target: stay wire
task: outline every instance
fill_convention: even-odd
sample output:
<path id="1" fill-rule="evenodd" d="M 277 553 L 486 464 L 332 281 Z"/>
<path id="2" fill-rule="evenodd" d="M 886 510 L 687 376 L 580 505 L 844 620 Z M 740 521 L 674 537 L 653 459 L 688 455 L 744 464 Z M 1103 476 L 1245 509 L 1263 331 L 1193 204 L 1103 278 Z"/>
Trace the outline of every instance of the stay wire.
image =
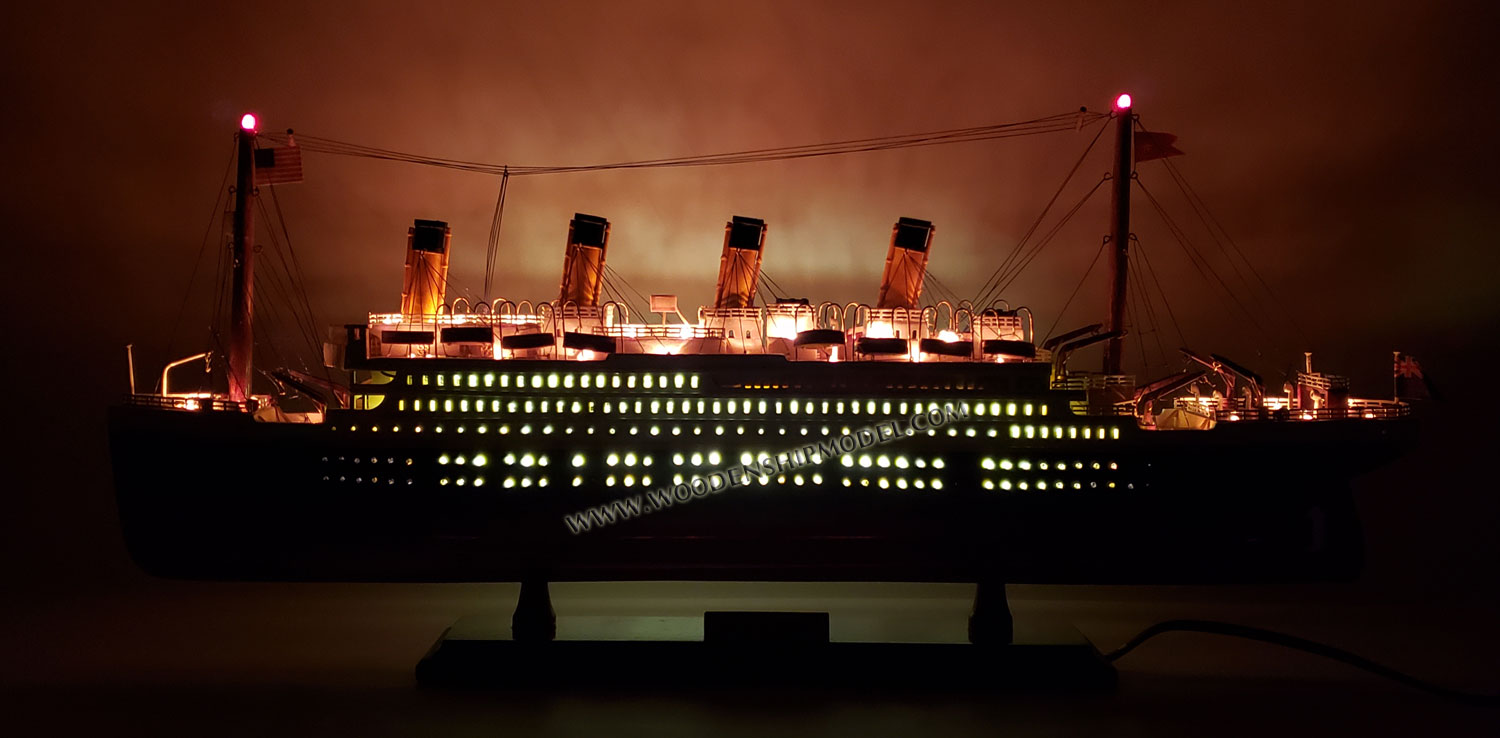
<path id="1" fill-rule="evenodd" d="M 233 169 L 237 147 L 237 141 L 230 146 L 230 153 L 204 234 L 199 251 L 196 258 L 170 331 L 166 348 L 166 361 L 173 361 L 172 354 L 176 341 L 176 337 L 192 293 L 192 289 L 203 262 L 203 258 L 211 239 L 215 224 L 221 223 L 223 203 L 228 192 L 228 184 L 230 173 Z M 156 380 L 156 391 L 160 391 L 160 376 Z"/>
<path id="2" fill-rule="evenodd" d="M 1106 175 L 1102 178 L 1068 211 L 1047 232 L 1037 243 L 1033 244 L 1026 256 L 1006 275 L 1003 283 L 999 285 L 993 296 L 997 297 L 1010 287 L 1020 275 L 1041 253 L 1102 186 L 1110 178 Z M 987 295 L 986 300 L 991 299 Z"/>
<path id="3" fill-rule="evenodd" d="M 577 166 L 520 166 L 451 159 L 411 154 L 302 134 L 298 136 L 300 147 L 310 152 L 378 159 L 501 175 L 508 174 L 517 176 L 624 169 L 700 166 L 776 161 L 861 152 L 980 141 L 1057 132 L 1076 129 L 1077 113 L 1066 113 L 1023 122 L 871 138 L 683 157 L 629 161 Z M 1108 115 L 1094 114 L 1084 119 L 1090 122 Z M 268 134 L 267 139 L 274 141 L 283 140 L 278 134 Z"/>
<path id="4" fill-rule="evenodd" d="M 767 284 L 767 288 L 774 298 L 778 299 L 782 299 L 790 297 L 790 293 L 762 267 L 761 274 Z"/>
<path id="5" fill-rule="evenodd" d="M 1185 347 L 1189 345 L 1187 340 L 1176 317 L 1166 293 L 1162 286 L 1155 270 L 1150 261 L 1149 256 L 1139 238 L 1136 238 L 1137 252 L 1141 257 L 1141 261 L 1145 266 L 1148 273 L 1156 288 L 1157 292 L 1179 338 L 1179 345 Z"/>
<path id="6" fill-rule="evenodd" d="M 1251 311 L 1188 238 L 1186 234 L 1138 177 L 1135 183 L 1146 196 L 1186 254 L 1189 260 L 1203 277 L 1217 283 L 1228 297 L 1234 306 L 1238 308 L 1248 323 L 1273 345 L 1280 345 L 1268 329 L 1264 327 Z"/>
<path id="7" fill-rule="evenodd" d="M 1020 254 L 1022 249 L 1040 226 L 1102 135 L 1107 128 L 1110 116 L 1104 115 L 1105 121 L 1069 171 L 1037 217 L 1023 234 L 1011 251 L 976 293 L 975 307 L 983 308 L 994 297 L 998 297 L 998 290 L 993 289 L 1011 262 Z"/>
<path id="8" fill-rule="evenodd" d="M 1161 339 L 1160 330 L 1160 323 L 1155 308 L 1153 298 L 1140 268 L 1128 270 L 1134 285 L 1130 290 L 1140 296 L 1150 333 L 1156 344 L 1158 353 L 1164 364 L 1170 363 Z M 1139 240 L 1133 233 L 1129 239 L 1134 242 L 1135 248 L 1139 251 Z M 1144 343 L 1145 339 L 1143 335 L 1140 340 Z"/>
<path id="9" fill-rule="evenodd" d="M 299 291 L 290 265 L 279 238 L 274 229 L 267 229 L 272 252 L 277 260 L 264 259 L 261 263 L 267 268 L 256 271 L 257 281 L 265 274 L 268 283 L 276 293 L 275 297 L 286 301 L 290 309 L 292 321 L 311 354 L 316 358 L 319 346 L 316 326 L 309 311 L 305 313 L 301 312 L 297 302 L 293 295 Z M 257 195 L 255 199 L 256 210 L 264 220 L 269 221 L 271 217 L 262 199 Z M 305 361 L 302 367 L 307 368 Z M 305 299 L 303 305 L 304 309 L 306 305 Z"/>
<path id="10" fill-rule="evenodd" d="M 314 365 L 318 367 L 327 382 L 334 384 L 331 369 L 321 360 L 320 323 L 312 307 L 306 283 L 306 279 L 290 235 L 284 212 L 280 204 L 275 185 L 269 183 L 272 207 L 289 255 L 292 267 L 291 277 L 300 299 L 313 337 L 312 344 Z"/>
<path id="11" fill-rule="evenodd" d="M 487 243 L 486 267 L 482 299 L 487 300 L 491 299 L 492 280 L 496 261 L 510 174 L 508 168 L 502 170 L 499 191 Z"/>
<path id="12" fill-rule="evenodd" d="M 1281 310 L 1301 342 L 1305 344 L 1307 340 L 1299 320 L 1293 315 L 1280 295 L 1275 291 L 1214 214 L 1174 163 L 1167 159 L 1162 161 L 1167 170 L 1191 203 L 1195 203 L 1195 210 L 1208 228 L 1211 235 L 1216 229 L 1239 257 L 1264 291 L 1272 304 Z"/>
<path id="13" fill-rule="evenodd" d="M 1109 236 L 1101 238 L 1101 243 L 1092 260 L 1062 308 L 1040 343 L 1045 343 L 1054 331 L 1074 299 L 1080 291 L 1105 249 L 1109 242 Z"/>

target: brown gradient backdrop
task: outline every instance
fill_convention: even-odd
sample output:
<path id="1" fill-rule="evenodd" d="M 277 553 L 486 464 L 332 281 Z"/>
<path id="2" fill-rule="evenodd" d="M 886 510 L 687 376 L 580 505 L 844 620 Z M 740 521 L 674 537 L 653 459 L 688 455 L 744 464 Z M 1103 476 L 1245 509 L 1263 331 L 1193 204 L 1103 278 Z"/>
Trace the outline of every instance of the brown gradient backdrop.
<path id="1" fill-rule="evenodd" d="M 123 344 L 134 341 L 143 384 L 158 373 L 242 111 L 257 111 L 268 130 L 285 129 L 436 156 L 521 164 L 576 164 L 735 150 L 1022 120 L 1087 107 L 1104 111 L 1117 92 L 1131 91 L 1146 127 L 1178 133 L 1183 170 L 1301 323 L 1302 339 L 1282 321 L 1271 341 L 1244 325 L 1194 272 L 1149 208 L 1137 207 L 1136 230 L 1161 273 L 1191 345 L 1243 359 L 1274 384 L 1305 348 L 1368 394 L 1387 392 L 1390 349 L 1416 353 L 1454 401 L 1436 411 L 1422 449 L 1361 490 L 1372 537 L 1372 579 L 1394 588 L 1464 589 L 1496 573 L 1492 454 L 1495 416 L 1488 343 L 1496 327 L 1496 58 L 1489 36 L 1497 18 L 1481 3 L 706 3 L 483 3 L 136 3 L 126 7 L 65 3 L 4 10 L 4 174 L 0 181 L 6 260 L 6 422 L 24 438 L 8 442 L 5 535 L 12 581 L 54 587 L 134 578 L 115 528 L 102 411 L 125 388 Z M 612 219 L 611 265 L 642 292 L 677 292 L 688 309 L 711 297 L 723 222 L 734 213 L 768 220 L 767 272 L 798 296 L 872 301 L 891 224 L 901 215 L 937 222 L 931 272 L 969 297 L 1032 221 L 1086 140 L 1083 133 L 742 167 L 549 176 L 512 181 L 496 291 L 513 299 L 554 297 L 568 217 L 577 210 Z M 308 154 L 305 184 L 279 190 L 320 322 L 341 323 L 397 306 L 405 228 L 413 218 L 443 218 L 454 226 L 453 280 L 477 293 L 497 180 L 486 176 Z M 1100 242 L 1108 199 L 1100 195 L 1005 296 L 1050 325 Z M 172 354 L 203 350 L 210 291 L 201 274 Z M 1101 319 L 1104 287 L 1097 272 L 1058 330 Z M 1193 219 L 1157 162 L 1140 174 L 1185 224 Z M 1103 150 L 1081 169 L 1072 197 L 1109 167 Z"/>

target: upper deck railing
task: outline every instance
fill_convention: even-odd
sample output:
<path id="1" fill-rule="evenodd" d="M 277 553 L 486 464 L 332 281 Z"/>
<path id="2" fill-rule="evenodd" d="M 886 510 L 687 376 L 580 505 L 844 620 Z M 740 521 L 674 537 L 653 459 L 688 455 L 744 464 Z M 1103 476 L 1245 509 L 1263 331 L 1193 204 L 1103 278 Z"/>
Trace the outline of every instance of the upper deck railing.
<path id="1" fill-rule="evenodd" d="M 195 396 L 144 394 L 132 394 L 126 396 L 126 404 L 133 406 L 199 412 L 254 412 L 259 402 L 253 399 L 242 402 L 235 402 L 224 398 L 209 396 Z"/>

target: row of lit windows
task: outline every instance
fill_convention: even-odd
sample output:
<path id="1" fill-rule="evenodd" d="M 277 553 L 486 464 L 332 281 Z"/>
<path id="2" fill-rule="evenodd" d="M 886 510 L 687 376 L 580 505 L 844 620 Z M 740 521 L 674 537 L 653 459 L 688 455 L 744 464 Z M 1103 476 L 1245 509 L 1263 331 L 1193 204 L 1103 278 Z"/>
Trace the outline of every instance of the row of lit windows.
<path id="1" fill-rule="evenodd" d="M 1070 488 L 1074 490 L 1106 488 L 1115 490 L 1118 486 L 1117 482 L 1111 481 L 1103 483 L 1096 481 L 1083 482 L 1075 481 L 1069 483 L 1059 480 L 1049 481 L 1040 479 L 1033 481 L 1013 481 L 1007 478 L 982 480 L 981 485 L 985 490 L 994 490 L 1009 491 L 1016 490 L 1025 491 L 1033 489 L 1040 490 L 1065 490 Z M 1135 485 L 1131 483 L 1125 483 L 1125 489 L 1134 489 Z"/>
<path id="2" fill-rule="evenodd" d="M 884 489 L 896 489 L 943 490 L 945 482 L 940 478 L 932 479 L 896 477 L 860 478 L 842 477 L 842 486 L 847 487 L 857 486 Z M 810 474 L 754 475 L 747 477 L 748 482 L 768 487 L 771 483 L 801 485 L 823 486 L 825 479 L 823 475 L 815 472 Z M 647 474 L 637 477 L 631 474 L 617 476 L 612 474 L 605 477 L 605 486 L 610 487 L 618 486 L 629 487 L 651 487 L 653 478 Z M 686 478 L 679 474 L 672 477 L 673 486 L 685 483 Z M 573 486 L 581 486 L 584 482 L 583 477 L 574 477 Z"/>
<path id="3" fill-rule="evenodd" d="M 501 372 L 468 373 L 405 374 L 404 383 L 409 386 L 430 386 L 459 388 L 548 389 L 699 389 L 702 383 L 699 375 L 679 373 L 580 373 L 558 372 L 536 373 L 505 373 Z M 960 390 L 973 390 L 978 387 L 969 381 L 930 386 L 931 389 Z M 731 386 L 751 389 L 790 389 L 790 385 L 775 383 L 737 384 Z M 894 385 L 890 388 L 925 389 L 929 386 L 907 385 Z"/>
<path id="4" fill-rule="evenodd" d="M 902 455 L 844 454 L 839 457 L 844 467 L 915 469 L 944 469 L 947 463 L 940 457 L 930 459 Z M 671 462 L 674 467 L 717 467 L 727 458 L 717 450 L 672 453 Z M 603 458 L 606 467 L 651 467 L 655 458 L 648 454 L 610 452 Z M 442 453 L 436 458 L 439 465 L 483 467 L 489 463 L 489 457 L 482 453 L 470 455 Z M 507 466 L 544 467 L 549 465 L 549 457 L 541 454 L 510 452 L 500 460 Z M 740 464 L 745 465 L 776 458 L 776 454 L 769 451 L 756 452 L 744 451 L 738 456 Z M 587 465 L 587 456 L 582 453 L 575 453 L 569 461 L 577 469 Z M 825 463 L 820 454 L 806 454 L 807 463 L 817 464 Z M 801 459 L 805 455 L 781 451 L 779 455 Z M 1029 469 L 1032 465 L 1027 461 L 1021 461 L 1021 468 Z M 993 460 L 986 459 L 986 469 L 994 468 Z M 378 463 L 378 459 L 371 456 L 370 463 Z M 1011 461 L 1002 462 L 1009 470 Z M 1044 461 L 1040 467 L 1045 470 L 1048 465 Z M 1065 464 L 1058 463 L 1058 468 L 1066 468 Z M 1098 469 L 1100 465 L 1096 461 L 1093 468 Z M 411 465 L 412 459 L 406 459 L 406 464 Z M 355 458 L 353 463 L 360 463 L 360 458 Z M 387 463 L 394 463 L 394 459 L 388 459 Z"/>
<path id="5" fill-rule="evenodd" d="M 1051 426 L 1011 425 L 1009 437 L 1051 440 L 1118 440 L 1122 429 L 1100 426 Z M 764 426 L 749 428 L 742 426 L 673 426 L 665 428 L 668 435 L 725 435 L 813 435 L 814 426 L 801 426 L 791 429 L 781 426 L 769 434 Z M 578 430 L 573 426 L 554 426 L 550 423 L 523 423 L 514 429 L 507 423 L 499 423 L 492 428 L 500 435 L 508 435 L 513 431 L 520 435 L 572 435 Z M 604 435 L 662 435 L 664 430 L 659 426 L 605 426 Z M 964 429 L 950 428 L 944 429 L 944 434 L 951 438 L 980 438 L 980 429 L 967 425 Z M 479 435 L 489 434 L 489 423 L 481 423 L 473 429 Z M 1000 432 L 994 428 L 984 429 L 984 438 L 999 438 Z M 429 430 L 428 426 L 417 425 L 409 427 L 416 435 Z M 829 437 L 831 430 L 826 425 L 816 430 L 820 437 Z M 447 426 L 436 425 L 431 427 L 433 434 L 443 434 Z M 593 435 L 599 430 L 594 426 L 585 426 L 582 434 Z M 401 434 L 402 426 L 384 426 L 395 434 Z M 370 432 L 380 432 L 383 426 L 372 425 L 364 428 Z M 459 425 L 452 429 L 459 434 L 468 431 L 468 426 Z M 928 437 L 937 437 L 937 429 L 928 429 Z M 847 435 L 851 430 L 844 425 L 839 434 Z M 363 426 L 351 425 L 349 431 L 358 431 Z M 337 432 L 339 426 L 331 426 Z"/>
<path id="6" fill-rule="evenodd" d="M 621 434 L 658 436 L 665 432 L 675 436 L 684 435 L 704 435 L 709 433 L 721 436 L 731 433 L 738 435 L 811 435 L 814 430 L 812 426 L 799 426 L 794 433 L 785 426 L 776 427 L 771 434 L 765 426 L 751 428 L 741 425 L 731 428 L 725 426 L 709 427 L 700 425 L 688 426 L 673 425 L 664 429 L 657 424 L 644 428 L 636 425 L 622 426 L 608 425 L 603 429 L 607 435 Z M 560 429 L 551 423 L 537 424 L 524 423 L 513 427 L 505 422 L 494 426 L 494 430 L 503 435 L 515 432 L 524 435 L 538 434 L 549 435 L 556 433 L 571 435 L 578 430 L 573 426 L 565 426 Z M 394 433 L 403 432 L 403 425 L 382 426 L 378 424 L 365 426 L 351 424 L 346 430 L 357 431 L 362 428 L 371 432 L 380 432 L 383 428 Z M 431 426 L 417 425 L 404 427 L 415 433 L 422 433 L 428 430 L 435 433 L 443 433 L 448 427 L 441 424 Z M 492 429 L 489 423 L 481 423 L 473 428 L 478 434 L 486 434 Z M 962 434 L 967 437 L 978 437 L 979 431 L 971 427 L 964 430 Z M 999 437 L 999 431 L 994 428 L 988 428 L 984 435 L 990 438 Z M 958 428 L 948 428 L 945 434 L 953 438 L 961 435 Z M 459 424 L 451 428 L 458 433 L 465 433 L 470 426 Z M 587 435 L 596 434 L 595 426 L 588 426 L 583 429 Z M 936 430 L 930 428 L 926 433 L 929 437 L 938 435 Z M 829 426 L 822 426 L 821 433 L 826 436 L 830 431 Z M 840 433 L 848 434 L 851 428 L 844 426 Z M 339 426 L 334 425 L 331 429 L 338 430 Z"/>
<path id="7" fill-rule="evenodd" d="M 1026 438 L 1031 439 L 1039 437 L 1043 439 L 1081 439 L 1089 440 L 1093 439 L 1102 440 L 1107 438 L 1116 439 L 1121 438 L 1119 427 L 1089 426 L 1064 426 L 1060 425 L 1046 426 L 1012 424 L 1009 429 L 1010 437 L 1014 439 Z"/>
<path id="8" fill-rule="evenodd" d="M 518 389 L 622 389 L 699 389 L 701 382 L 699 375 L 678 374 L 654 374 L 556 373 L 537 374 L 488 372 L 483 374 L 468 373 L 405 375 L 405 385 L 452 387 Z"/>
<path id="9" fill-rule="evenodd" d="M 527 452 L 519 453 L 510 452 L 505 454 L 501 459 L 503 464 L 509 466 L 517 465 L 528 468 L 533 466 L 546 467 L 550 462 L 546 455 L 535 454 Z M 485 466 L 488 462 L 488 457 L 481 452 L 469 457 L 461 454 L 451 455 L 444 453 L 436 459 L 440 465 L 454 465 L 458 466 L 469 465 L 477 467 Z"/>
<path id="10" fill-rule="evenodd" d="M 1008 429 L 1010 438 L 1077 439 L 1093 440 L 1118 439 L 1122 436 L 1119 426 L 1096 426 L 1011 424 Z M 980 428 L 970 424 L 961 428 L 950 425 L 943 432 L 950 437 L 964 436 L 972 438 L 980 436 Z M 555 428 L 551 423 L 532 424 L 523 423 L 517 427 L 520 434 L 529 435 L 539 428 L 542 435 L 554 434 Z M 348 430 L 357 431 L 362 427 L 371 432 L 378 432 L 384 427 L 397 434 L 403 430 L 399 424 L 389 426 L 350 424 Z M 494 426 L 500 434 L 511 433 L 511 424 L 501 423 Z M 660 425 L 646 426 L 648 435 L 659 435 L 664 431 Z M 673 435 L 682 435 L 684 426 L 673 425 L 667 427 L 667 432 Z M 1000 435 L 995 427 L 982 428 L 986 437 L 994 438 Z M 704 435 L 704 425 L 689 426 L 692 435 Z M 490 424 L 482 423 L 475 426 L 476 433 L 489 433 Z M 629 435 L 641 434 L 640 425 L 627 426 Z M 726 426 L 720 425 L 713 428 L 714 435 L 726 435 Z M 732 430 L 736 435 L 744 435 L 748 432 L 744 425 L 739 425 Z M 799 426 L 798 435 L 811 435 L 811 426 Z M 620 433 L 620 426 L 610 425 L 605 429 L 609 435 Z M 440 423 L 430 427 L 434 433 L 443 433 L 446 427 Z M 416 423 L 411 428 L 412 432 L 421 433 L 428 427 Z M 776 435 L 789 435 L 787 426 L 779 426 Z M 465 433 L 468 426 L 460 424 L 455 426 L 456 433 Z M 765 427 L 757 427 L 754 434 L 767 435 Z M 563 432 L 570 435 L 574 432 L 573 426 L 566 426 Z M 927 436 L 934 436 L 938 434 L 936 429 L 927 429 Z M 585 433 L 592 434 L 596 432 L 594 426 L 588 426 Z M 822 426 L 821 432 L 827 436 L 830 427 Z M 846 434 L 851 431 L 846 425 L 841 432 Z M 339 430 L 339 425 L 330 425 L 331 430 Z"/>
<path id="11" fill-rule="evenodd" d="M 503 400 L 491 398 L 419 398 L 413 399 L 397 398 L 397 411 L 461 413 L 522 413 L 592 414 L 601 411 L 608 415 L 647 414 L 654 416 L 680 414 L 717 415 L 778 415 L 782 414 L 876 416 L 908 415 L 912 413 L 942 411 L 946 406 L 981 417 L 1048 415 L 1048 405 L 1035 403 L 1004 402 L 853 400 L 774 400 L 743 398 L 719 399 L 690 399 L 660 398 L 613 401 L 550 399 Z"/>
<path id="12" fill-rule="evenodd" d="M 382 463 L 382 460 L 378 457 L 372 456 L 367 458 L 358 456 L 348 457 L 340 455 L 331 459 L 340 462 L 351 462 L 355 464 L 367 463 L 373 465 Z M 397 458 L 393 457 L 386 457 L 383 463 L 390 465 L 398 464 Z M 415 461 L 411 458 L 404 458 L 404 465 L 411 466 Z M 326 463 L 331 461 L 330 456 L 322 456 L 321 461 Z"/>
<path id="13" fill-rule="evenodd" d="M 1038 479 L 1034 481 L 986 478 L 980 483 L 984 490 L 1011 491 L 1085 489 L 1116 489 L 1119 485 L 1113 481 L 1103 483 Z M 945 485 L 942 479 L 871 477 L 855 478 L 841 477 L 842 487 L 874 487 L 880 489 L 943 490 Z M 821 486 L 824 481 L 823 474 L 815 472 L 809 475 L 797 474 L 772 476 L 766 475 L 748 477 L 761 486 L 768 486 L 773 480 L 779 484 Z M 648 473 L 637 476 L 628 473 L 618 476 L 610 473 L 605 479 L 605 487 L 651 487 L 653 479 Z M 539 487 L 548 487 L 550 480 L 548 476 L 508 476 L 501 481 L 500 486 L 506 489 Z M 399 480 L 395 477 L 339 475 L 336 480 L 341 483 L 397 485 Z M 487 484 L 484 476 L 466 477 L 443 477 L 438 480 L 440 486 L 482 487 Z M 585 483 L 582 475 L 572 478 L 572 486 L 579 487 Z M 685 477 L 679 473 L 672 477 L 674 485 L 685 483 Z M 403 485 L 414 485 L 414 479 L 406 478 Z M 334 481 L 335 477 L 324 475 L 322 481 Z M 1125 483 L 1125 489 L 1134 489 L 1134 483 Z"/>
<path id="14" fill-rule="evenodd" d="M 1026 472 L 1036 467 L 1043 471 L 1051 469 L 1064 470 L 1070 468 L 1068 463 L 1060 461 L 1050 462 L 1042 461 L 1034 463 L 1024 459 L 1016 461 L 987 457 L 980 460 L 980 468 L 987 471 L 997 470 L 1008 470 L 1018 469 Z M 1119 466 L 1117 462 L 1110 462 L 1106 464 L 1097 461 L 1093 461 L 1086 466 L 1093 470 L 1101 470 L 1106 468 L 1112 471 L 1118 470 Z M 1082 470 L 1086 468 L 1085 461 L 1074 461 L 1071 468 L 1075 470 Z"/>

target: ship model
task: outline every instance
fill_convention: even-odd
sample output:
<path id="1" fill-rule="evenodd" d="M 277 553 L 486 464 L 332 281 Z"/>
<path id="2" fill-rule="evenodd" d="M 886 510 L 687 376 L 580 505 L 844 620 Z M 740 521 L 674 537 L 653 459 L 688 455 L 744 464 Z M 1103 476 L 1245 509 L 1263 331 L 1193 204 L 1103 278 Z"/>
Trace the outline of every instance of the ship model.
<path id="1" fill-rule="evenodd" d="M 601 294 L 612 226 L 606 218 L 578 213 L 569 224 L 555 300 L 470 302 L 447 295 L 451 229 L 441 220 L 415 220 L 408 232 L 400 310 L 342 327 L 325 352 L 347 383 L 282 369 L 265 372 L 278 392 L 253 393 L 253 220 L 246 212 L 259 158 L 253 120 L 239 132 L 226 392 L 134 393 L 109 413 L 119 512 L 129 549 L 144 570 L 164 576 L 218 579 L 468 581 L 683 579 L 1089 583 L 1220 582 L 1344 577 L 1356 569 L 1361 548 L 1349 482 L 1399 453 L 1415 429 L 1408 404 L 1351 397 L 1347 379 L 1314 370 L 1310 359 L 1285 390 L 1228 358 L 1183 349 L 1184 371 L 1140 383 L 1123 372 L 1130 259 L 1130 194 L 1135 146 L 1131 105 L 1124 97 L 1111 113 L 1115 145 L 1109 242 L 1110 289 L 1100 323 L 1039 341 L 1028 310 L 1003 303 L 923 302 L 924 275 L 938 239 L 932 222 L 906 217 L 895 220 L 873 304 L 756 299 L 773 223 L 735 216 L 725 226 L 714 301 L 688 320 L 670 295 L 651 296 L 652 320 Z M 797 467 L 753 473 L 732 489 L 647 515 L 619 502 L 703 478 L 712 472 L 939 408 L 956 409 L 949 422 L 850 453 L 813 454 Z M 1077 367 L 1076 351 L 1100 343 L 1103 366 Z M 288 393 L 302 397 L 302 410 L 281 401 Z"/>

